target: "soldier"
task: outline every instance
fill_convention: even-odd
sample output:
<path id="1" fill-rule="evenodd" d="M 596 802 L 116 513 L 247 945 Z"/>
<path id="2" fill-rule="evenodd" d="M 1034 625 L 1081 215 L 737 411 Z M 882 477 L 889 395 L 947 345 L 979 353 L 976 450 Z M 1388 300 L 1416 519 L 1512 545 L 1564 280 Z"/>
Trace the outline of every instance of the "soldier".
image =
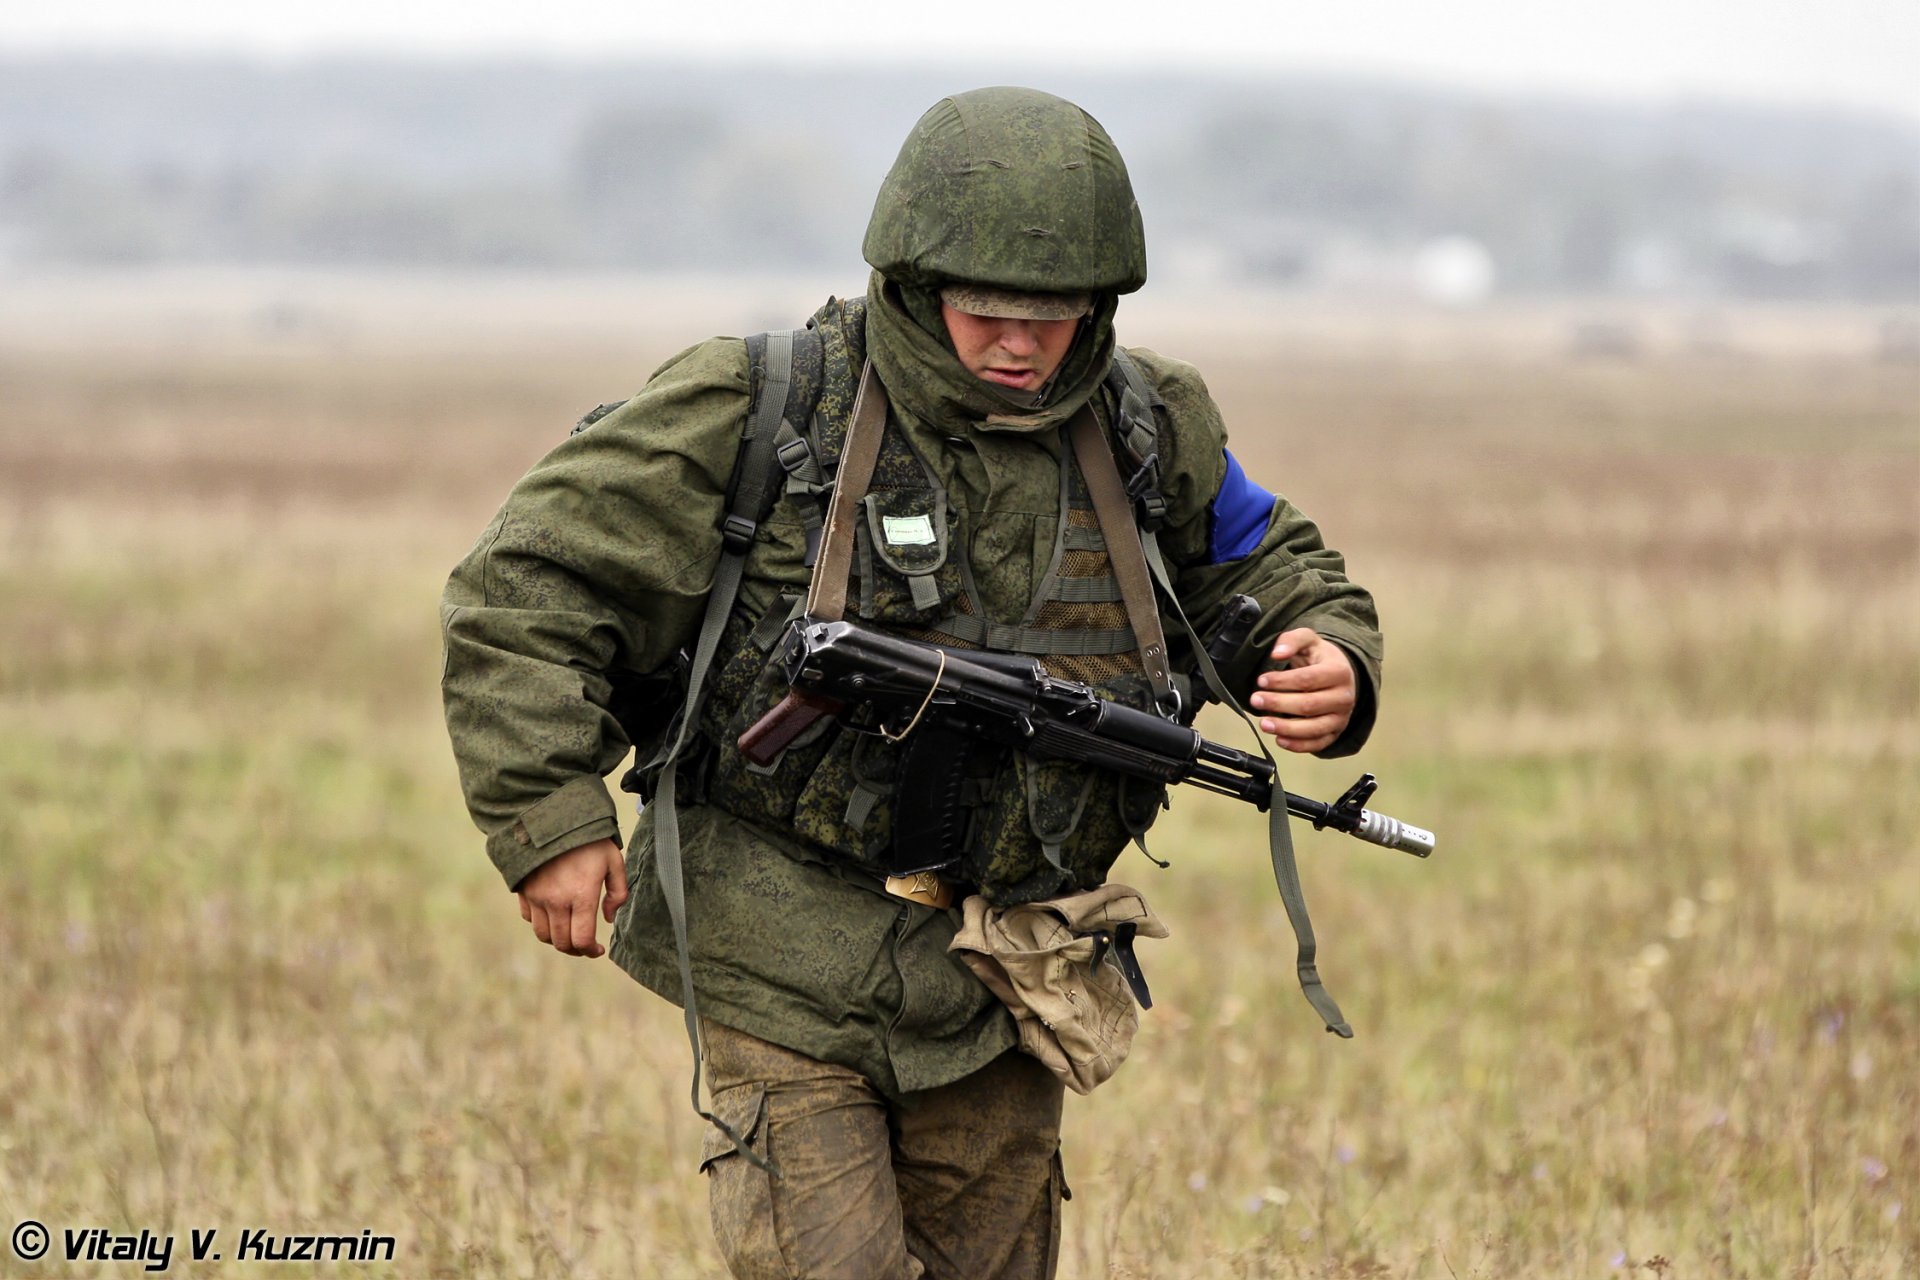
<path id="1" fill-rule="evenodd" d="M 749 766 L 733 743 L 784 689 L 771 649 L 814 577 L 820 525 L 857 399 L 882 396 L 879 455 L 855 520 L 846 607 L 864 621 L 926 641 L 1034 654 L 1053 672 L 1137 705 L 1155 705 L 1139 630 L 1114 579 L 1149 544 L 1165 587 L 1202 634 L 1233 593 L 1253 594 L 1263 611 L 1246 651 L 1222 673 L 1282 748 L 1334 756 L 1356 751 L 1371 729 L 1382 650 L 1372 603 L 1305 517 L 1249 479 L 1229 452 L 1219 411 L 1191 365 L 1114 343 L 1117 301 L 1146 279 L 1142 226 L 1123 161 L 1102 126 L 1073 104 L 1032 90 L 997 87 L 941 100 L 917 123 L 883 185 L 863 245 L 873 272 L 864 299 L 830 300 L 811 320 L 818 363 L 796 362 L 784 403 L 769 360 L 736 339 L 711 339 L 668 361 L 635 396 L 559 446 L 523 478 L 449 583 L 444 602 L 446 710 L 468 804 L 537 938 L 567 955 L 601 956 L 595 915 L 613 921 L 612 958 L 643 985 L 686 1008 L 696 995 L 715 1120 L 704 1154 L 717 1239 L 735 1276 L 1051 1276 L 1059 1239 L 1061 1081 L 1016 1044 L 1009 1010 L 949 950 L 961 911 L 884 878 L 896 745 L 827 721 L 768 768 Z M 950 877 L 1000 903 L 1092 887 L 1159 807 L 1160 793 L 1013 754 L 965 788 L 978 859 Z M 1068 427 L 1089 414 L 1131 475 L 1145 532 L 1110 536 Z M 765 520 L 726 529 L 746 422 L 781 424 L 782 497 Z M 615 810 L 601 782 L 640 737 L 646 805 L 623 857 Z M 703 618 L 732 548 L 745 556 L 731 608 L 713 623 Z M 690 682 L 705 692 L 684 734 L 667 727 Z M 657 748 L 671 739 L 683 746 L 670 772 Z M 649 715 L 644 691 L 671 690 Z M 1152 455 L 1130 457 L 1123 432 Z"/>

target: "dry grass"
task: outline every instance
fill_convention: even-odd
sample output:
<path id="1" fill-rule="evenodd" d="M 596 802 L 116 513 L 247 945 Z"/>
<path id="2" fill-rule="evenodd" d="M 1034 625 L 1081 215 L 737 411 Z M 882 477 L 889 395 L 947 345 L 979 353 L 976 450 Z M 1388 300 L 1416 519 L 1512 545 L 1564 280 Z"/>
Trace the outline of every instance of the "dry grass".
<path id="1" fill-rule="evenodd" d="M 1250 812 L 1187 798 L 1156 843 L 1174 870 L 1124 863 L 1176 930 L 1146 958 L 1158 998 L 1128 1070 L 1069 1113 L 1066 1275 L 1237 1276 L 1895 1276 L 1920 1272 L 1920 498 L 1916 376 L 1826 342 L 1812 353 L 1575 364 L 1542 347 L 1178 342 L 1154 339 L 1203 360 L 1248 463 L 1318 515 L 1380 598 L 1391 638 L 1386 722 L 1362 763 L 1385 777 L 1382 807 L 1438 829 L 1442 851 L 1426 866 L 1325 836 L 1303 838 L 1327 978 L 1360 1032 L 1351 1044 L 1321 1034 L 1291 980 L 1291 945 Z M 0 1221 L 171 1230 L 385 1231 L 401 1241 L 393 1275 L 676 1276 L 715 1274 L 677 1017 L 609 967 L 561 960 L 527 937 L 461 810 L 435 706 L 437 586 L 515 475 L 592 402 L 630 390 L 680 333 L 642 344 L 532 345 L 512 355 L 321 336 L 89 346 L 14 332 L 0 353 L 0 944 L 10 971 L 0 1051 Z M 1330 794 L 1354 766 L 1301 762 L 1288 784 Z"/>

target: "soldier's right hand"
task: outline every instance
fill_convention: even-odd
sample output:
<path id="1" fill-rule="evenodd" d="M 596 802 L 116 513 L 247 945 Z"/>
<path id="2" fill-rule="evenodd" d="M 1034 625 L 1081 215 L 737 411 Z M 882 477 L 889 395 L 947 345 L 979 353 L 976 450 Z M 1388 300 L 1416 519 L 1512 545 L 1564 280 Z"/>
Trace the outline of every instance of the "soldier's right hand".
<path id="1" fill-rule="evenodd" d="M 609 924 L 629 896 L 623 854 L 613 839 L 603 839 L 566 851 L 541 865 L 521 882 L 518 893 L 521 913 L 542 943 L 549 943 L 563 954 L 596 958 L 606 953 L 596 938 L 596 909 L 602 909 Z"/>

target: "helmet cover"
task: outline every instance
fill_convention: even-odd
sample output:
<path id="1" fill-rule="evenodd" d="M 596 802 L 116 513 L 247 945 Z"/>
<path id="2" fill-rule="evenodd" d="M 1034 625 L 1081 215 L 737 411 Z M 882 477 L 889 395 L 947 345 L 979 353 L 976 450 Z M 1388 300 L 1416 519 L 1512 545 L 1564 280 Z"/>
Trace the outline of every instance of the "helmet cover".
<path id="1" fill-rule="evenodd" d="M 915 125 L 881 187 L 863 245 L 863 256 L 883 277 L 909 287 L 935 287 L 957 281 L 1024 293 L 1125 293 L 1139 289 L 1146 279 L 1144 233 L 1124 161 L 1104 128 L 1081 108 L 1056 96 L 1027 88 L 995 87 L 958 94 L 935 104 Z"/>

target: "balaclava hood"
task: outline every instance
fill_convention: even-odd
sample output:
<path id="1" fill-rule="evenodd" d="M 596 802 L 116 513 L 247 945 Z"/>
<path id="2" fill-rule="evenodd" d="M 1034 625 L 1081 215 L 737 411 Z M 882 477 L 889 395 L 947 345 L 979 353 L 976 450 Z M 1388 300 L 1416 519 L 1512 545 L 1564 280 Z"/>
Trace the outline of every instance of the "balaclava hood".
<path id="1" fill-rule="evenodd" d="M 1061 425 L 1090 399 L 1107 373 L 1114 349 L 1113 319 L 1119 300 L 1114 294 L 1098 294 L 1061 366 L 1037 397 L 1003 389 L 978 377 L 962 365 L 945 328 L 936 286 L 901 287 L 875 272 L 869 282 L 866 322 L 867 351 L 898 410 L 908 412 L 949 435 L 964 435 L 968 430 L 1033 431 Z"/>

